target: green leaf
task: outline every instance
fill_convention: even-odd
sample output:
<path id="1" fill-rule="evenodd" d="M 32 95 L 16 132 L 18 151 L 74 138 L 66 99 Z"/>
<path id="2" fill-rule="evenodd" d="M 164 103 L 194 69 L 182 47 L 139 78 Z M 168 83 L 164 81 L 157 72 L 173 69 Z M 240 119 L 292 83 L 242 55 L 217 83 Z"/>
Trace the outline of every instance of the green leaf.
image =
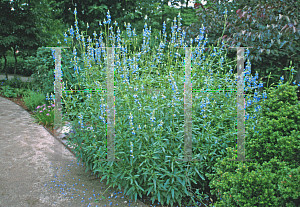
<path id="1" fill-rule="evenodd" d="M 281 49 L 286 42 L 287 44 L 287 41 L 283 41 L 280 45 L 279 49 L 280 47 Z"/>
<path id="2" fill-rule="evenodd" d="M 294 48 L 289 45 L 288 47 L 294 54 L 295 52 L 295 50 L 293 49 Z"/>
<path id="3" fill-rule="evenodd" d="M 171 190 L 172 198 L 174 198 L 174 189 L 172 188 Z"/>

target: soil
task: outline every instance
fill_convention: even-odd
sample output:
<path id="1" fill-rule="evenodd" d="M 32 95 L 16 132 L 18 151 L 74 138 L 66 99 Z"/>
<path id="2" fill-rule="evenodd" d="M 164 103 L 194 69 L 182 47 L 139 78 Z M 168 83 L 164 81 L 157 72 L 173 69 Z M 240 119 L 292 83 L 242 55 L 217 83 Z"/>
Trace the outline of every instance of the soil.
<path id="1" fill-rule="evenodd" d="M 93 175 L 90 170 L 86 171 L 81 159 L 78 164 L 76 156 L 72 150 L 62 142 L 62 139 L 55 137 L 55 131 L 40 124 L 34 123 L 33 112 L 29 111 L 23 101 L 21 96 L 14 98 L 8 98 L 0 94 L 0 161 L 1 165 L 0 172 L 0 207 L 13 206 L 66 206 L 70 205 L 81 206 L 129 206 L 144 207 L 151 206 L 164 207 L 156 201 L 152 204 L 149 196 L 144 196 L 136 201 L 131 201 L 129 196 L 123 195 L 124 189 L 119 189 L 116 187 L 110 187 L 104 194 L 106 200 L 101 200 L 97 203 L 92 202 L 96 199 L 100 199 L 100 195 L 110 186 L 106 184 L 106 179 L 99 183 L 101 176 Z M 208 207 L 211 202 L 207 201 L 205 203 Z M 61 150 L 57 147 L 60 146 Z"/>

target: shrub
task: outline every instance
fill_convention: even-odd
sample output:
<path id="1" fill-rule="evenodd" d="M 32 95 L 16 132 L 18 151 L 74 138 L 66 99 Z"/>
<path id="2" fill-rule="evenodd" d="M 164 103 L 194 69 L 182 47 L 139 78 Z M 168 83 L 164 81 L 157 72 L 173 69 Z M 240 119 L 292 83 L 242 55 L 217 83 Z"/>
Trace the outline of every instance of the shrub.
<path id="1" fill-rule="evenodd" d="M 7 80 L 3 80 L 2 83 L 4 83 L 0 85 L 4 85 L 9 86 L 12 88 L 21 88 L 23 85 L 23 80 L 22 82 L 19 78 L 15 77 L 11 78 L 13 79 Z"/>
<path id="2" fill-rule="evenodd" d="M 216 44 L 221 39 L 225 40 L 230 47 L 240 47 L 238 46 L 250 47 L 251 54 L 249 59 L 252 65 L 253 71 L 258 71 L 262 78 L 269 75 L 271 71 L 274 78 L 270 83 L 275 83 L 274 81 L 279 79 L 283 75 L 286 80 L 288 75 L 282 69 L 288 65 L 291 60 L 295 63 L 295 69 L 299 71 L 300 53 L 300 46 L 299 42 L 300 28 L 298 24 L 299 20 L 299 1 L 286 1 L 282 2 L 273 0 L 265 4 L 257 4 L 257 1 L 253 0 L 249 1 L 236 1 L 218 4 L 214 5 L 216 9 L 210 8 L 201 9 L 197 10 L 197 14 L 198 22 L 186 27 L 181 28 L 186 31 L 188 40 L 197 36 L 202 24 L 206 27 L 206 33 L 210 39 L 208 43 Z M 226 30 L 223 36 L 222 34 L 224 18 L 222 14 L 225 6 L 228 11 L 228 19 L 226 23 Z M 228 49 L 229 58 L 236 57 L 236 50 Z M 300 82 L 300 76 L 297 76 L 297 82 Z"/>
<path id="3" fill-rule="evenodd" d="M 38 48 L 36 56 L 34 56 L 26 57 L 24 61 L 26 66 L 26 68 L 31 68 L 31 69 L 33 73 L 31 76 L 33 79 L 31 83 L 32 83 L 32 90 L 36 91 L 39 90 L 42 92 L 54 93 L 53 80 L 54 82 L 54 72 L 55 64 L 51 56 L 51 52 L 50 49 L 46 50 L 45 48 Z"/>
<path id="4" fill-rule="evenodd" d="M 298 184 L 300 177 L 300 167 L 296 168 L 292 168 L 284 161 L 279 160 L 275 157 L 266 162 L 266 161 L 261 164 L 257 162 L 236 162 L 218 158 L 215 166 L 216 174 L 206 174 L 211 180 L 210 185 L 213 190 L 211 190 L 212 194 L 217 196 L 218 200 L 214 204 L 214 206 L 245 206 L 249 207 L 256 206 L 262 207 L 267 206 L 299 206 L 300 202 L 300 188 Z M 228 158 L 235 159 L 234 150 L 230 147 L 226 150 L 229 153 Z"/>
<path id="5" fill-rule="evenodd" d="M 216 206 L 222 206 L 226 205 L 235 206 L 299 206 L 300 202 L 300 138 L 300 106 L 298 103 L 296 93 L 296 86 L 291 86 L 287 83 L 278 85 L 277 88 L 270 88 L 268 91 L 268 98 L 262 103 L 262 115 L 256 126 L 249 130 L 245 137 L 245 159 L 254 159 L 254 162 L 236 162 L 218 159 L 218 161 L 215 165 L 216 175 L 211 174 L 207 175 L 211 180 L 210 185 L 213 188 L 212 193 L 223 199 L 217 202 Z M 230 155 L 229 158 L 234 159 L 233 152 L 237 150 L 228 147 L 227 151 Z"/>
<path id="6" fill-rule="evenodd" d="M 55 68 L 55 58 L 53 57 L 54 53 L 51 49 L 52 48 L 39 47 L 36 56 L 31 56 L 26 58 L 25 62 L 27 68 L 32 68 L 33 72 L 34 73 L 30 76 L 34 79 L 31 83 L 32 88 L 33 92 L 38 90 L 45 95 L 49 96 L 51 93 L 54 94 Z M 70 72 L 72 65 L 70 62 L 71 58 L 71 54 L 68 50 L 62 49 L 61 56 L 61 67 L 63 72 L 65 70 L 65 75 L 64 79 L 68 81 L 68 87 L 76 83 Z M 83 67 L 82 63 L 79 64 Z M 62 77 L 64 75 L 62 71 Z"/>
<path id="7" fill-rule="evenodd" d="M 298 103 L 296 91 L 296 86 L 291 86 L 286 84 L 284 85 L 279 85 L 277 89 L 271 88 L 270 91 L 269 99 L 263 103 L 262 117 L 259 121 L 260 123 L 258 127 L 259 134 L 255 129 L 249 129 L 249 139 L 247 143 L 249 147 L 248 153 L 254 156 L 253 159 L 262 160 L 269 160 L 270 158 L 275 156 L 291 164 L 296 164 L 295 161 L 297 161 L 299 167 L 300 159 L 300 106 Z"/>

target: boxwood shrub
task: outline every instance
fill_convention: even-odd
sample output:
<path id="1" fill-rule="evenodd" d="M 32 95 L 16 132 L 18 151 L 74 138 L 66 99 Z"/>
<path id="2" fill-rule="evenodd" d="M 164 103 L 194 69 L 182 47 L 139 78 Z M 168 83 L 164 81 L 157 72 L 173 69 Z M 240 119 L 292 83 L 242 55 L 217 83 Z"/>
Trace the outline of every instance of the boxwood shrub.
<path id="1" fill-rule="evenodd" d="M 207 174 L 210 180 L 211 193 L 219 198 L 214 205 L 221 206 L 300 206 L 300 122 L 300 105 L 298 104 L 296 92 L 297 86 L 292 86 L 286 84 L 280 85 L 275 88 L 268 89 L 268 97 L 263 103 L 262 112 L 262 116 L 257 125 L 248 131 L 245 135 L 245 159 L 254 159 L 254 161 L 228 161 L 228 159 L 236 159 L 236 151 L 231 147 L 227 147 L 228 156 L 223 159 L 218 158 L 214 167 L 216 174 Z"/>

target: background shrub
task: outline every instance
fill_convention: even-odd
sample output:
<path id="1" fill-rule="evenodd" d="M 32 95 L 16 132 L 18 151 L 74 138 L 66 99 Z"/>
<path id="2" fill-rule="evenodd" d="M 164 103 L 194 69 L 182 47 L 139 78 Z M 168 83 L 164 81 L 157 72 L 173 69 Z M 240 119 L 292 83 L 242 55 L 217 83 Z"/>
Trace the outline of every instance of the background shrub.
<path id="1" fill-rule="evenodd" d="M 299 52 L 300 48 L 299 39 L 300 35 L 299 18 L 300 14 L 299 7 L 300 2 L 295 0 L 282 2 L 274 0 L 266 2 L 261 0 L 259 5 L 256 0 L 244 1 L 236 1 L 230 2 L 221 0 L 221 4 L 215 4 L 214 8 L 197 9 L 197 23 L 194 23 L 187 27 L 182 27 L 186 32 L 187 40 L 197 36 L 202 25 L 206 28 L 205 33 L 208 34 L 210 44 L 216 45 L 217 41 L 221 38 L 227 41 L 228 46 L 233 47 L 251 47 L 249 56 L 254 73 L 258 71 L 264 81 L 271 71 L 273 77 L 270 82 L 277 84 L 277 80 L 282 76 L 288 80 L 288 74 L 281 69 L 288 66 L 292 59 L 296 71 L 299 71 L 300 54 Z M 224 20 L 223 11 L 225 6 L 228 10 L 228 14 L 225 33 L 222 35 Z M 236 49 L 228 49 L 229 57 L 236 57 Z M 300 72 L 295 76 L 297 82 L 300 82 Z"/>
<path id="2" fill-rule="evenodd" d="M 54 93 L 55 69 L 55 52 L 52 52 L 50 48 L 40 47 L 37 51 L 37 56 L 31 56 L 25 59 L 25 63 L 27 68 L 32 68 L 32 72 L 31 77 L 33 78 L 32 85 L 32 90 L 36 91 L 40 90 L 44 95 Z M 71 74 L 71 72 L 67 71 L 73 69 L 72 65 L 70 62 L 72 53 L 68 50 L 62 49 L 61 55 L 61 59 L 62 77 L 65 71 L 67 77 L 66 77 L 69 82 L 69 86 L 75 83 Z M 62 78 L 65 80 L 65 77 Z"/>

